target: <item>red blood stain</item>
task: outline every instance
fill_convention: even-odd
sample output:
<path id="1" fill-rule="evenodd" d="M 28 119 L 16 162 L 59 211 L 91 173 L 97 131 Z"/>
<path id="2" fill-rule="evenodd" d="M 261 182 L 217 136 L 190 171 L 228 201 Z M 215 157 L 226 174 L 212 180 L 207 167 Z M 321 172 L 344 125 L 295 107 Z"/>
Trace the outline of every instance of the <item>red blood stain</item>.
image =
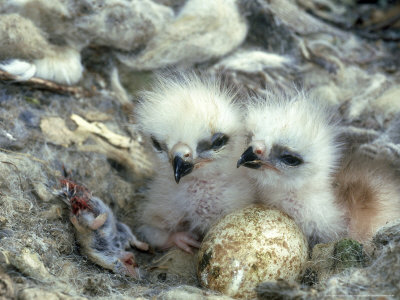
<path id="1" fill-rule="evenodd" d="M 138 266 L 136 262 L 134 261 L 133 257 L 130 257 L 124 260 L 124 264 L 131 266 L 136 267 Z"/>
<path id="2" fill-rule="evenodd" d="M 82 210 L 87 210 L 91 209 L 90 202 L 91 194 L 87 188 L 72 181 L 68 179 L 61 179 L 60 182 L 66 196 L 70 201 L 72 213 L 75 215 L 79 213 Z"/>

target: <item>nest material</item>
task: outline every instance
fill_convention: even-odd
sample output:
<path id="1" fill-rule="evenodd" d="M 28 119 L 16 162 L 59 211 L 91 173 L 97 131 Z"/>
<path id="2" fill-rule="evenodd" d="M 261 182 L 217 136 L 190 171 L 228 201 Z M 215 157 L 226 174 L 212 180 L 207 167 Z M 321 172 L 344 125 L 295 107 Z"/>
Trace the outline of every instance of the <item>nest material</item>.
<path id="1" fill-rule="evenodd" d="M 69 45 L 80 51 L 86 71 L 78 89 L 39 80 L 30 85 L 9 80 L 13 78 L 1 73 L 0 92 L 0 204 L 0 252 L 2 295 L 24 299 L 53 297 L 57 299 L 147 297 L 158 296 L 162 299 L 186 299 L 190 297 L 203 297 L 209 299 L 227 299 L 196 287 L 196 279 L 192 275 L 193 262 L 184 255 L 135 252 L 139 265 L 149 273 L 145 280 L 139 282 L 97 267 L 80 254 L 65 207 L 51 192 L 57 185 L 63 165 L 73 172 L 74 179 L 83 183 L 111 207 L 119 219 L 134 229 L 137 225 L 135 214 L 152 169 L 150 152 L 135 129 L 133 116 L 134 102 L 119 81 L 118 71 L 127 90 L 132 91 L 147 85 L 148 73 L 140 72 L 146 69 L 155 70 L 171 63 L 189 66 L 206 73 L 222 73 L 228 82 L 240 88 L 238 95 L 264 94 L 269 87 L 285 89 L 299 86 L 308 90 L 314 96 L 331 104 L 342 117 L 344 140 L 373 158 L 386 159 L 398 170 L 400 153 L 399 124 L 399 48 L 395 14 L 399 4 L 381 1 L 379 5 L 359 5 L 354 1 L 219 1 L 213 3 L 218 20 L 206 21 L 198 5 L 208 6 L 204 1 L 114 1 L 59 0 L 50 6 L 43 0 L 22 1 L 6 0 L 1 13 L 16 13 L 36 28 L 38 44 L 20 58 L 41 56 L 40 46 L 51 42 L 58 46 Z M 400 253 L 399 224 L 380 230 L 374 240 L 375 250 L 363 264 L 354 264 L 349 268 L 332 264 L 333 253 L 328 251 L 322 257 L 328 270 L 322 274 L 320 264 L 318 284 L 307 288 L 282 282 L 261 285 L 258 290 L 260 297 L 299 298 L 313 298 L 358 295 L 362 296 L 381 295 L 396 298 L 400 297 L 400 276 L 398 268 Z M 130 59 L 121 64 L 111 59 L 115 54 Z M 186 38 L 171 39 L 180 35 L 181 28 L 190 33 Z M 180 61 L 181 51 L 189 45 L 197 51 L 187 51 Z M 361 21 L 357 23 L 350 12 L 356 13 Z M 139 61 L 134 72 L 128 66 Z M 202 29 L 207 28 L 207 34 L 201 40 Z M 10 58 L 11 49 L 8 54 L 2 52 L 2 57 Z M 163 57 L 165 52 L 170 56 L 166 62 Z M 336 247 L 327 245 L 331 252 Z"/>

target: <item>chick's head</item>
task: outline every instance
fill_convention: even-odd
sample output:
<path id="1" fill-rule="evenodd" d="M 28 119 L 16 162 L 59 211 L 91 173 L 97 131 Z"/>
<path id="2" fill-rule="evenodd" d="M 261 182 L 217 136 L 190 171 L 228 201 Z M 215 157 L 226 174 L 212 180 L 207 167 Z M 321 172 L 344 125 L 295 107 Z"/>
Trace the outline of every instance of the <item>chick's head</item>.
<path id="1" fill-rule="evenodd" d="M 249 176 L 253 177 L 260 186 L 276 186 L 283 190 L 293 190 L 303 185 L 315 181 L 318 185 L 318 179 L 322 181 L 329 177 L 335 168 L 340 152 L 339 145 L 337 141 L 338 129 L 336 122 L 327 108 L 321 103 L 309 98 L 302 92 L 296 92 L 295 96 L 272 94 L 265 99 L 253 99 L 249 106 L 246 118 L 248 137 L 247 148 L 238 161 L 237 166 L 243 165 L 254 170 L 249 172 Z"/>
<path id="2" fill-rule="evenodd" d="M 240 115 L 237 107 L 233 100 L 234 96 L 232 92 L 221 86 L 221 82 L 215 78 L 206 78 L 191 74 L 181 74 L 170 77 L 158 76 L 154 89 L 141 93 L 142 99 L 137 111 L 137 119 L 142 132 L 150 139 L 154 149 L 158 155 L 162 165 L 172 166 L 176 182 L 179 183 L 181 177 L 212 167 L 216 167 L 222 159 L 228 158 L 233 148 L 236 137 L 240 135 L 241 125 Z"/>

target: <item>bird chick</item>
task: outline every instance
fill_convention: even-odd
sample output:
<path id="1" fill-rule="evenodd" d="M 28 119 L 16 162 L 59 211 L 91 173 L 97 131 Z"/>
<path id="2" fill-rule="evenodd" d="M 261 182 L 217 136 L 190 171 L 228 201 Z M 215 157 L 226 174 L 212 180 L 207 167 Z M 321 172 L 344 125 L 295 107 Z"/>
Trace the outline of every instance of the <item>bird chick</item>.
<path id="1" fill-rule="evenodd" d="M 139 230 L 151 245 L 164 250 L 175 245 L 191 254 L 193 247 L 199 247 L 199 241 L 210 226 L 222 216 L 237 209 L 247 206 L 254 198 L 252 189 L 244 173 L 236 169 L 233 162 L 240 153 L 240 147 L 244 139 L 238 106 L 233 101 L 233 95 L 225 88 L 221 88 L 220 81 L 210 78 L 202 78 L 193 74 L 181 74 L 168 77 L 159 76 L 153 90 L 142 93 L 143 98 L 137 111 L 137 119 L 142 131 L 151 141 L 157 155 L 155 163 L 157 172 L 148 192 L 147 202 L 142 206 L 141 219 L 144 224 Z"/>
<path id="2" fill-rule="evenodd" d="M 312 244 L 318 241 L 323 242 L 337 238 L 345 233 L 344 210 L 336 203 L 332 185 L 332 177 L 340 157 L 340 151 L 337 137 L 339 130 L 323 105 L 308 99 L 300 92 L 293 96 L 269 94 L 266 99 L 255 99 L 249 106 L 246 119 L 249 136 L 248 147 L 238 161 L 237 167 L 243 166 L 248 167 L 248 175 L 256 184 L 261 202 L 279 209 L 290 215 L 302 229 Z"/>
<path id="3" fill-rule="evenodd" d="M 110 209 L 101 199 L 92 196 L 90 192 L 83 186 L 75 183 L 67 179 L 63 179 L 61 182 L 62 189 L 60 193 L 64 201 L 70 207 L 70 221 L 74 225 L 76 232 L 76 237 L 81 248 L 81 252 L 87 256 L 91 261 L 104 268 L 111 270 L 116 273 L 128 275 L 136 278 L 140 277 L 139 269 L 134 257 L 133 253 L 124 250 L 131 247 L 136 247 L 142 250 L 149 250 L 147 244 L 138 240 L 133 234 L 128 226 L 118 221 Z"/>

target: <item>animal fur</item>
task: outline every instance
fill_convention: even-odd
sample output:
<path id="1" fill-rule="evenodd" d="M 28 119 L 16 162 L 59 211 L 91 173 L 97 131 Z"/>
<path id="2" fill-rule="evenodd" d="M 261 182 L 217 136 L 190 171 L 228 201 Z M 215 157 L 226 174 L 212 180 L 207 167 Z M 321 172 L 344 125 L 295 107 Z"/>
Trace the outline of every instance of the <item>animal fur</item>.
<path id="1" fill-rule="evenodd" d="M 111 47 L 126 51 L 130 51 L 142 46 L 169 20 L 173 17 L 173 9 L 149 0 L 134 1 L 126 0 L 105 0 L 101 1 L 75 0 L 55 0 L 51 2 L 44 0 L 5 0 L 0 12 L 7 13 L 17 13 L 30 20 L 53 40 L 70 46 L 79 51 L 89 45 Z"/>
<path id="2" fill-rule="evenodd" d="M 162 68 L 171 65 L 190 66 L 196 63 L 204 62 L 212 58 L 220 57 L 232 51 L 242 43 L 246 36 L 248 28 L 244 18 L 239 11 L 236 0 L 188 0 L 175 19 L 151 39 L 144 50 L 137 56 L 131 56 L 123 54 L 118 56 L 121 62 L 132 68 L 139 70 L 148 70 L 158 68 Z"/>
<path id="3" fill-rule="evenodd" d="M 43 0 L 5 0 L 0 9 L 0 39 L 3 43 L 0 52 L 0 68 L 16 76 L 20 80 L 26 80 L 34 76 L 64 84 L 75 84 L 80 80 L 83 70 L 80 51 L 89 45 L 96 46 L 105 46 L 126 51 L 135 50 L 145 44 L 173 15 L 172 9 L 149 0 L 139 1 L 130 1 L 108 0 L 101 3 L 82 0 L 58 0 L 50 2 Z M 21 69 L 21 60 L 32 65 L 23 72 L 13 73 L 16 68 Z M 36 67 L 35 73 L 31 71 Z"/>
<path id="4" fill-rule="evenodd" d="M 293 62 L 287 57 L 272 53 L 270 53 L 258 50 L 247 50 L 245 51 L 241 50 L 221 60 L 213 66 L 213 69 L 220 69 L 236 71 L 241 72 L 252 73 L 256 73 L 261 72 L 266 69 L 281 69 L 285 68 Z"/>
<path id="5" fill-rule="evenodd" d="M 4 60 L 0 65 L 0 69 L 8 72 L 16 76 L 20 80 L 27 80 L 34 76 L 64 84 L 75 84 L 81 77 L 83 70 L 81 63 L 79 51 L 67 46 L 59 46 L 51 44 L 47 41 L 46 36 L 33 22 L 17 14 L 7 14 L 0 17 L 0 38 L 4 44 L 0 52 L 0 59 Z"/>
<path id="6" fill-rule="evenodd" d="M 347 214 L 348 232 L 349 236 L 354 239 L 360 241 L 370 241 L 374 234 L 387 223 L 400 218 L 400 195 L 399 178 L 393 165 L 389 164 L 387 160 L 382 159 L 373 159 L 357 151 L 351 151 L 351 153 L 347 154 L 337 175 L 334 184 L 337 202 L 346 209 Z"/>

